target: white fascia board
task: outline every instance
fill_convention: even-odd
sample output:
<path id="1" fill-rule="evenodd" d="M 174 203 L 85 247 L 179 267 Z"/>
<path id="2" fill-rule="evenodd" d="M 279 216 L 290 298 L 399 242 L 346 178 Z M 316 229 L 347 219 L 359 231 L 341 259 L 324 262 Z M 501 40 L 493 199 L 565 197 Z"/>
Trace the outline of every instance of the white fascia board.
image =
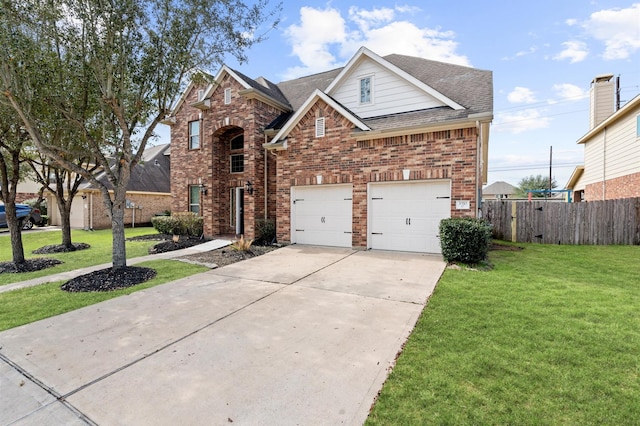
<path id="1" fill-rule="evenodd" d="M 338 112 L 361 130 L 364 131 L 369 131 L 370 129 L 367 125 L 327 95 L 318 89 L 317 88 L 296 113 L 290 118 L 280 131 L 276 134 L 271 143 L 274 144 L 286 137 L 299 121 L 309 110 L 316 102 L 319 98 L 322 100 Z"/>
<path id="2" fill-rule="evenodd" d="M 394 65 L 365 47 L 361 47 L 355 55 L 326 89 L 326 93 L 331 94 L 334 89 L 341 84 L 344 79 L 346 79 L 353 69 L 363 56 L 367 57 L 396 75 L 442 102 L 448 106 L 455 110 L 462 110 L 466 108 L 419 80 L 413 76 Z"/>

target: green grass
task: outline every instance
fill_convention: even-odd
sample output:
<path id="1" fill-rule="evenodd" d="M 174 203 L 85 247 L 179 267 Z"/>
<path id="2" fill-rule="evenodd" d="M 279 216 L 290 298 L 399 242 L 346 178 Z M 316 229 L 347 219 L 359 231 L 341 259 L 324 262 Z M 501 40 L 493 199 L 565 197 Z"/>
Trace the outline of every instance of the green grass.
<path id="1" fill-rule="evenodd" d="M 495 268 L 491 271 L 447 270 L 417 324 L 367 421 L 367 425 L 467 424 L 568 425 L 614 425 L 637 424 L 640 412 L 640 246 L 576 246 L 523 245 L 524 251 L 491 251 L 489 257 Z"/>
<path id="2" fill-rule="evenodd" d="M 28 273 L 13 274 L 9 273 L 0 274 L 0 285 L 8 284 L 77 269 L 98 264 L 110 263 L 112 258 L 112 234 L 110 229 L 94 231 L 72 230 L 72 243 L 86 243 L 90 245 L 89 249 L 74 252 L 45 255 L 33 255 L 32 251 L 47 245 L 61 244 L 61 231 L 23 232 L 24 253 L 26 258 L 45 257 L 59 259 L 65 263 L 44 270 Z M 143 256 L 148 255 L 148 249 L 158 241 L 126 241 L 126 248 L 127 258 Z M 0 252 L 0 262 L 11 261 L 12 255 L 8 231 L 0 234 L 0 244 L 3 248 Z M 124 231 L 127 238 L 141 235 L 156 234 L 156 229 L 149 227 L 129 228 Z"/>
<path id="3" fill-rule="evenodd" d="M 135 266 L 144 266 L 155 269 L 157 273 L 156 278 L 126 289 L 109 292 L 97 292 L 69 293 L 60 289 L 61 282 L 50 283 L 12 291 L 0 293 L 0 331 L 74 310 L 86 306 L 131 293 L 208 270 L 209 269 L 205 267 L 172 260 L 158 260 L 141 263 Z"/>

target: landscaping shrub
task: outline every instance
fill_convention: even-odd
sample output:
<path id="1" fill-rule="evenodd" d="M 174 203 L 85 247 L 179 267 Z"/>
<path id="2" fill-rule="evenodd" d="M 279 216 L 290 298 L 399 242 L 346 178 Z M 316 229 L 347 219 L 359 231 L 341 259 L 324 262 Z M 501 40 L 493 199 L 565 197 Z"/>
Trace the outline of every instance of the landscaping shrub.
<path id="1" fill-rule="evenodd" d="M 255 226 L 256 236 L 256 244 L 266 245 L 274 243 L 276 240 L 276 231 L 275 222 L 271 220 L 262 219 L 257 221 Z"/>
<path id="2" fill-rule="evenodd" d="M 156 216 L 150 219 L 153 226 L 159 233 L 186 236 L 199 236 L 203 234 L 203 217 L 197 215 L 191 212 L 185 212 L 183 213 L 176 213 L 171 216 Z"/>
<path id="3" fill-rule="evenodd" d="M 451 218 L 440 221 L 439 230 L 440 241 L 443 257 L 448 262 L 456 261 L 469 264 L 475 264 L 486 258 L 492 241 L 492 226 L 486 221 L 481 219 L 465 218 Z"/>

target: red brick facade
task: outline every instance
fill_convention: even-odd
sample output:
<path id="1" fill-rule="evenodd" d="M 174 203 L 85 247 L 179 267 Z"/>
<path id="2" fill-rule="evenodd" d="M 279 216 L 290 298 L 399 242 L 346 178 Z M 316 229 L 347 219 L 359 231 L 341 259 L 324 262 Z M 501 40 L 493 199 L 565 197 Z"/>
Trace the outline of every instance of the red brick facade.
<path id="1" fill-rule="evenodd" d="M 640 197 L 640 173 L 635 173 L 620 177 L 606 180 L 604 186 L 602 182 L 586 185 L 584 193 L 585 195 L 585 199 L 591 201 Z"/>
<path id="2" fill-rule="evenodd" d="M 476 176 L 477 164 L 477 136 L 476 127 L 405 135 L 380 139 L 356 140 L 352 135 L 353 124 L 320 100 L 299 122 L 295 129 L 288 135 L 287 150 L 277 151 L 277 236 L 279 241 L 290 241 L 290 195 L 292 186 L 317 184 L 316 176 L 322 175 L 322 184 L 353 183 L 353 226 L 352 241 L 354 247 L 367 247 L 367 186 L 368 182 L 398 181 L 403 180 L 402 169 L 411 169 L 410 180 L 450 179 L 452 186 L 452 216 L 466 216 L 475 217 L 477 192 L 482 187 Z M 315 117 L 325 117 L 326 135 L 320 139 L 315 137 Z M 471 209 L 456 211 L 455 200 L 471 200 Z"/>
<path id="3" fill-rule="evenodd" d="M 247 99 L 238 93 L 244 89 L 235 79 L 227 75 L 212 94 L 210 108 L 201 110 L 192 106 L 197 100 L 198 90 L 203 88 L 193 87 L 182 107 L 177 113 L 171 131 L 171 174 L 172 212 L 189 211 L 189 186 L 202 184 L 207 193 L 201 195 L 201 211 L 204 218 L 205 235 L 224 235 L 236 233 L 232 218 L 231 192 L 237 188 L 245 188 L 248 181 L 252 183 L 253 193 L 244 192 L 244 234 L 249 238 L 255 238 L 254 226 L 258 219 L 275 219 L 275 162 L 273 158 L 267 160 L 267 172 L 270 185 L 267 195 L 270 199 L 267 205 L 269 210 L 265 216 L 265 151 L 262 145 L 266 142 L 263 129 L 283 112 L 256 99 Z M 200 120 L 200 148 L 189 150 L 188 122 Z M 244 173 L 231 173 L 231 154 L 244 154 Z M 244 150 L 231 151 L 231 139 L 239 135 L 244 135 Z M 231 104 L 224 104 L 224 90 L 231 88 Z"/>
<path id="4" fill-rule="evenodd" d="M 451 183 L 451 217 L 475 217 L 478 209 L 477 200 L 482 187 L 482 175 L 479 159 L 486 146 L 479 147 L 479 120 L 460 118 L 429 122 L 437 131 L 418 121 L 405 126 L 412 130 L 385 129 L 371 132 L 354 130 L 353 116 L 329 98 L 317 97 L 314 104 L 305 104 L 303 117 L 299 112 L 285 119 L 281 114 L 290 112 L 277 99 L 259 95 L 255 86 L 247 88 L 230 73 L 222 72 L 205 101 L 198 100 L 198 92 L 205 87 L 192 87 L 174 114 L 171 132 L 171 176 L 172 212 L 189 211 L 189 186 L 202 184 L 207 193 L 201 196 L 200 210 L 204 220 L 205 234 L 209 236 L 235 234 L 232 194 L 235 188 L 243 188 L 251 181 L 254 193 L 244 190 L 244 234 L 246 238 L 255 238 L 255 224 L 266 217 L 276 222 L 277 239 L 282 243 L 291 242 L 291 188 L 295 186 L 316 185 L 321 175 L 321 185 L 352 184 L 352 247 L 367 248 L 368 183 L 406 180 L 402 170 L 410 170 L 409 181 L 443 180 Z M 189 121 L 200 122 L 200 147 L 189 150 Z M 231 173 L 230 154 L 244 153 L 244 173 Z M 244 134 L 244 151 L 231 151 L 231 139 Z M 316 118 L 324 117 L 325 137 L 315 137 Z M 231 103 L 225 103 L 225 89 L 231 89 Z M 275 137 L 279 139 L 266 150 L 263 145 Z M 465 201 L 458 210 L 456 201 Z M 278 125 L 268 128 L 277 119 Z M 445 115 L 452 111 L 443 109 Z"/>

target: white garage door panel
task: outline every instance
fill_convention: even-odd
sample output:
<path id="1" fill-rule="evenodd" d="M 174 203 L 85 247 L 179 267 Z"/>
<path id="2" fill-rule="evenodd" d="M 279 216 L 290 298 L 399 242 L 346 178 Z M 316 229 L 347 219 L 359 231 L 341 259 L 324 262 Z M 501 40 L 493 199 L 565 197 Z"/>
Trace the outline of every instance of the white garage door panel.
<path id="1" fill-rule="evenodd" d="M 369 188 L 370 247 L 374 249 L 409 251 L 432 253 L 440 253 L 439 235 L 439 223 L 441 219 L 450 217 L 450 183 L 446 181 L 422 182 L 379 184 L 371 184 Z"/>
<path id="2" fill-rule="evenodd" d="M 292 242 L 300 244 L 352 247 L 352 186 L 315 186 L 313 187 L 292 187 L 293 204 L 292 209 Z"/>

